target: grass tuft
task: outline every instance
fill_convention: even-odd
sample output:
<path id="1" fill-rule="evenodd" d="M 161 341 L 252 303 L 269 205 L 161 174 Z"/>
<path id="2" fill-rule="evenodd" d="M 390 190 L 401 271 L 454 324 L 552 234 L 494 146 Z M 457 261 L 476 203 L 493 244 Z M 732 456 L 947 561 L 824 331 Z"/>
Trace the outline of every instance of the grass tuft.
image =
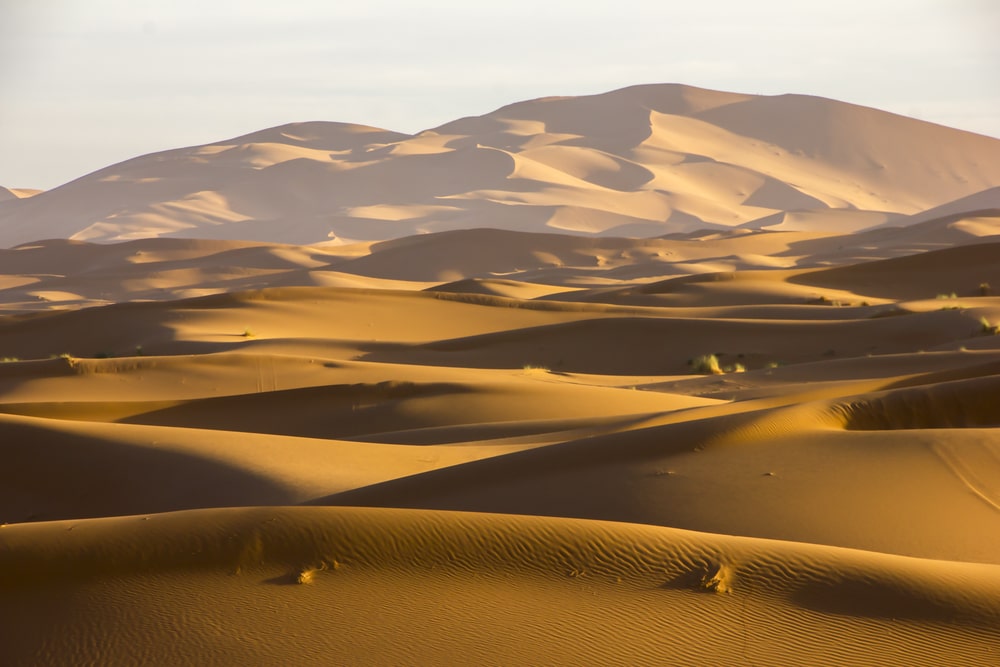
<path id="1" fill-rule="evenodd" d="M 521 368 L 525 372 L 530 372 L 534 371 L 543 372 L 550 372 L 550 370 L 547 366 L 526 364 Z"/>
<path id="2" fill-rule="evenodd" d="M 704 576 L 701 581 L 701 585 L 704 590 L 721 594 L 732 593 L 732 584 L 734 576 L 733 569 L 721 563 L 713 574 Z"/>
<path id="3" fill-rule="evenodd" d="M 719 363 L 718 357 L 714 354 L 706 354 L 693 359 L 691 363 L 695 372 L 705 374 L 710 374 L 715 375 L 723 373 Z"/>

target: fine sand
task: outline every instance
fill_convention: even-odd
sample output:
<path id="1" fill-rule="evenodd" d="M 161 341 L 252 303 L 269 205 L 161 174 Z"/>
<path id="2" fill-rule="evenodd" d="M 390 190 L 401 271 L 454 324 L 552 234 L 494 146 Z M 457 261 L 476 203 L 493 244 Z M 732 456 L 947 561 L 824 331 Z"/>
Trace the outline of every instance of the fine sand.
<path id="1" fill-rule="evenodd" d="M 1000 665 L 1000 141 L 820 98 L 735 95 L 678 86 L 646 86 L 590 97 L 534 100 L 415 135 L 325 122 L 283 126 L 221 143 L 137 158 L 45 193 L 0 189 L 0 335 L 0 663 L 7 665 L 155 664 Z"/>

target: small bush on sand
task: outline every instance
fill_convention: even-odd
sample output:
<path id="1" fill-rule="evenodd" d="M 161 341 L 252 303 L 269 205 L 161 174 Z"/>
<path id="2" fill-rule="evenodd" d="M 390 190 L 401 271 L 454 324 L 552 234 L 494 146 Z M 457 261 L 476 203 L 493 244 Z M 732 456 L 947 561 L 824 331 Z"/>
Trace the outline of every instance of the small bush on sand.
<path id="1" fill-rule="evenodd" d="M 720 564 L 714 572 L 703 576 L 700 583 L 703 590 L 720 594 L 732 593 L 733 586 L 734 572 L 732 568 L 724 564 Z"/>
<path id="2" fill-rule="evenodd" d="M 720 366 L 718 358 L 715 354 L 708 354 L 699 356 L 692 360 L 691 364 L 695 372 L 705 374 L 722 374 L 722 370 Z"/>

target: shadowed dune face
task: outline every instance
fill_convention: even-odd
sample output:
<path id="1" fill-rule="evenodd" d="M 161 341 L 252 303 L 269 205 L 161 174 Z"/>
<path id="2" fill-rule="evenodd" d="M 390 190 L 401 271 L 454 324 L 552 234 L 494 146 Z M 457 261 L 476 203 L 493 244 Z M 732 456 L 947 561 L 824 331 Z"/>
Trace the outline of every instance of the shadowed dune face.
<path id="1" fill-rule="evenodd" d="M 196 507 L 252 505 L 263 502 L 279 504 L 288 502 L 293 496 L 272 479 L 213 460 L 194 451 L 173 451 L 154 442 L 109 438 L 108 433 L 92 434 L 45 420 L 16 419 L 4 416 L 0 421 L 4 462 L 0 498 L 4 522 L 47 521 L 62 519 L 149 513 Z"/>
<path id="2" fill-rule="evenodd" d="M 681 86 L 647 86 L 588 97 L 534 99 L 411 136 L 352 124 L 302 123 L 124 162 L 32 198 L 0 189 L 0 247 L 0 280 L 0 612 L 2 664 L 887 664 L 993 664 L 1000 653 L 1000 182 L 998 141 L 814 97 L 735 95 Z"/>
<path id="3" fill-rule="evenodd" d="M 854 430 L 874 430 L 952 428 L 995 427 L 1000 426 L 1000 412 L 996 407 L 1000 398 L 1000 384 L 996 375 L 983 378 L 939 383 L 928 386 L 892 390 L 848 403 L 838 404 L 835 408 L 843 420 L 845 427 Z"/>

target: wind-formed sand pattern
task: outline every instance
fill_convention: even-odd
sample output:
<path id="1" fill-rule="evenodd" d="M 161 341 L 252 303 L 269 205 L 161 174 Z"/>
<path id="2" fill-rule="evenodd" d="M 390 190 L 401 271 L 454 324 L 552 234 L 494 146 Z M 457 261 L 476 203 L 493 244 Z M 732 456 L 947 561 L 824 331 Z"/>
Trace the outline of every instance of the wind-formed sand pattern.
<path id="1" fill-rule="evenodd" d="M 805 95 L 761 97 L 658 84 L 592 96 L 523 102 L 414 135 L 334 123 L 292 124 L 213 144 L 135 158 L 46 192 L 0 189 L 0 616 L 4 665 L 155 664 L 688 664 L 989 665 L 1000 659 L 1000 140 Z"/>

